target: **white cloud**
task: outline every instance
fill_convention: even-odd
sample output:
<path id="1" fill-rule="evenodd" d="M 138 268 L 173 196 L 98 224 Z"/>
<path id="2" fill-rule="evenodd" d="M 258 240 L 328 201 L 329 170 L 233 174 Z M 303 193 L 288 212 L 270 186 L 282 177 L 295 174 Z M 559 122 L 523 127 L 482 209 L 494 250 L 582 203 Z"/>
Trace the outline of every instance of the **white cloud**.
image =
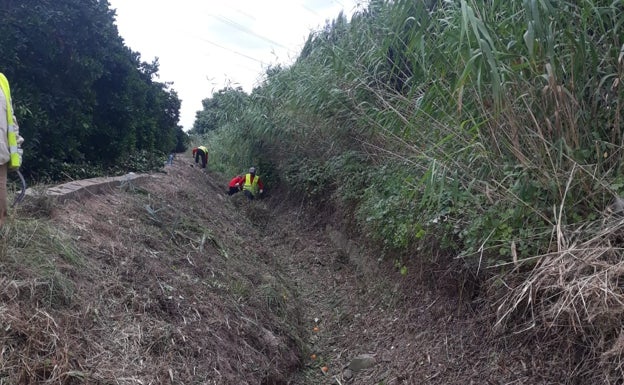
<path id="1" fill-rule="evenodd" d="M 288 65 L 297 57 L 309 33 L 323 27 L 326 21 L 335 18 L 341 10 L 350 16 L 362 0 L 228 0 L 213 1 L 181 0 L 109 0 L 111 7 L 116 10 L 118 29 L 127 46 L 140 53 L 143 61 L 150 62 L 158 56 L 160 65 L 160 82 L 173 82 L 173 86 L 182 101 L 180 124 L 187 130 L 191 128 L 195 118 L 195 113 L 202 108 L 201 101 L 227 85 L 240 86 L 249 93 L 262 77 L 268 65 L 283 64 Z"/>

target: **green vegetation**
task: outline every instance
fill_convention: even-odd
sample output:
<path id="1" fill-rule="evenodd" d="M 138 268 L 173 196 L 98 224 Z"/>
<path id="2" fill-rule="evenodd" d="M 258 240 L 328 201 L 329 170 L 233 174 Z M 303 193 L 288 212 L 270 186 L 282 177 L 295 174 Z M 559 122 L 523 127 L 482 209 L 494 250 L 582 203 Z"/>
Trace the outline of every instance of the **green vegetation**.
<path id="1" fill-rule="evenodd" d="M 613 347 L 604 341 L 620 334 L 619 326 L 606 322 L 597 325 L 582 300 L 584 293 L 572 295 L 568 286 L 546 285 L 557 281 L 549 261 L 553 258 L 571 259 L 580 266 L 588 253 L 610 267 L 621 244 L 611 236 L 619 227 L 612 217 L 604 216 L 610 203 L 622 193 L 622 129 L 621 114 L 623 59 L 622 2 L 489 1 L 372 1 L 349 21 L 342 15 L 311 35 L 294 65 L 268 69 L 264 83 L 246 97 L 231 89 L 218 96 L 221 103 L 228 92 L 236 93 L 236 102 L 217 105 L 226 112 L 211 120 L 211 147 L 218 148 L 217 167 L 222 170 L 240 170 L 252 162 L 271 175 L 272 189 L 282 184 L 309 204 L 333 205 L 388 257 L 403 263 L 425 265 L 442 254 L 448 255 L 446 268 L 456 275 L 468 273 L 489 296 L 482 299 L 498 310 L 495 324 L 544 336 L 544 330 L 562 332 L 587 361 L 574 364 L 582 376 L 601 354 Z M 605 302 L 616 302 L 623 297 L 617 275 L 609 276 Z M 582 244 L 609 249 L 599 257 L 577 246 Z M 216 104 L 208 98 L 204 103 L 207 115 Z M 581 274 L 594 274 L 581 267 L 569 269 Z M 586 332 L 582 340 L 571 336 L 579 330 Z M 624 314 L 620 306 L 610 314 Z M 576 315 L 564 321 L 562 313 Z M 566 274 L 565 282 L 575 279 Z M 556 304 L 561 312 L 551 311 Z"/>
<path id="2" fill-rule="evenodd" d="M 469 1 L 447 2 L 373 1 L 348 22 L 343 15 L 310 36 L 296 64 L 268 69 L 264 83 L 247 96 L 239 89 L 226 89 L 205 100 L 192 134 L 208 134 L 219 170 L 242 170 L 249 164 L 264 164 L 261 170 L 312 202 L 331 199 L 335 205 L 350 204 L 357 221 L 390 252 L 406 252 L 428 234 L 434 234 L 451 253 L 460 253 L 466 262 L 478 269 L 511 262 L 512 253 L 522 260 L 553 250 L 552 227 L 574 227 L 598 218 L 600 213 L 621 190 L 621 176 L 619 82 L 622 52 L 617 15 L 623 7 L 617 3 L 552 3 L 545 0 L 512 4 L 496 0 L 486 7 Z"/>

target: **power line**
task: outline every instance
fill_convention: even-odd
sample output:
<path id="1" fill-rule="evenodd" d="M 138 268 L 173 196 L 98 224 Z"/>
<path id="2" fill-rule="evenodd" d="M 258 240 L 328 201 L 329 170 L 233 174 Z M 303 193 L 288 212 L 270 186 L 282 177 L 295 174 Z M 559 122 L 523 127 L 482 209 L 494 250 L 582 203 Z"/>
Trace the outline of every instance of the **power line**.
<path id="1" fill-rule="evenodd" d="M 319 13 L 305 5 L 306 4 L 300 4 L 301 7 L 310 13 L 318 17 L 322 16 Z"/>
<path id="2" fill-rule="evenodd" d="M 261 60 L 255 58 L 239 52 L 231 49 L 219 44 L 204 38 L 200 37 L 197 38 L 202 41 L 203 41 L 235 54 L 253 61 L 255 61 L 259 63 L 264 66 L 268 65 L 267 64 Z"/>
<path id="3" fill-rule="evenodd" d="M 291 50 L 289 48 L 273 40 L 263 36 L 251 30 L 245 26 L 238 23 L 230 19 L 220 15 L 209 15 L 216 19 L 238 30 L 256 37 L 265 41 L 271 44 L 273 44 L 287 50 Z"/>

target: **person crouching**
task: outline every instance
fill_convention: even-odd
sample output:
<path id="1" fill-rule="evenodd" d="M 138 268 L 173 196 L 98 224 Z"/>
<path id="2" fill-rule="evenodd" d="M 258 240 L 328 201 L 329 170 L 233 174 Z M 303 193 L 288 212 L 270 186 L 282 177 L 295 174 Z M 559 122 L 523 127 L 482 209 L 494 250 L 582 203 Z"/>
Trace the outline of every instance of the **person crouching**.
<path id="1" fill-rule="evenodd" d="M 233 195 L 239 192 L 242 188 L 244 181 L 243 177 L 240 175 L 238 175 L 231 179 L 228 185 L 228 195 Z"/>
<path id="2" fill-rule="evenodd" d="M 254 199 L 263 193 L 264 187 L 262 182 L 259 176 L 256 176 L 256 171 L 255 167 L 251 167 L 246 175 L 245 175 L 242 189 L 246 197 L 250 200 Z"/>

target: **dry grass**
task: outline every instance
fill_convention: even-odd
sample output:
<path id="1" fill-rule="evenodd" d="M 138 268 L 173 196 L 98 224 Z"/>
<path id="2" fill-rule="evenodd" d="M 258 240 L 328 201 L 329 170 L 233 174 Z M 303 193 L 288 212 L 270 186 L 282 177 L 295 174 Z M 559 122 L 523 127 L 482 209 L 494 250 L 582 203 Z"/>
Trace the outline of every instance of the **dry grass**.
<path id="1" fill-rule="evenodd" d="M 264 262 L 258 255 L 267 255 L 264 245 L 243 240 L 261 238 L 259 227 L 266 223 L 268 211 L 256 208 L 250 222 L 221 192 L 224 181 L 211 180 L 208 175 L 181 160 L 167 175 L 158 175 L 143 184 L 63 203 L 32 198 L 18 208 L 3 231 L 0 267 L 0 384 L 155 384 L 170 383 L 235 384 L 278 383 L 297 368 L 299 360 L 298 306 L 285 281 L 269 278 L 280 273 L 268 257 Z M 256 277 L 267 276 L 266 290 L 249 290 L 243 298 L 237 290 L 235 282 L 253 289 Z"/>
<path id="2" fill-rule="evenodd" d="M 543 350 L 556 353 L 554 357 L 562 361 L 562 365 L 571 368 L 573 377 L 598 383 L 618 383 L 624 375 L 624 337 L 622 323 L 624 316 L 624 260 L 622 256 L 624 249 L 624 219 L 611 217 L 602 221 L 571 230 L 558 232 L 558 250 L 540 257 L 538 262 L 529 272 L 516 276 L 517 284 L 503 283 L 508 289 L 497 309 L 496 330 L 509 332 L 521 336 L 530 336 Z M 491 285 L 501 288 L 502 281 L 498 280 Z"/>

